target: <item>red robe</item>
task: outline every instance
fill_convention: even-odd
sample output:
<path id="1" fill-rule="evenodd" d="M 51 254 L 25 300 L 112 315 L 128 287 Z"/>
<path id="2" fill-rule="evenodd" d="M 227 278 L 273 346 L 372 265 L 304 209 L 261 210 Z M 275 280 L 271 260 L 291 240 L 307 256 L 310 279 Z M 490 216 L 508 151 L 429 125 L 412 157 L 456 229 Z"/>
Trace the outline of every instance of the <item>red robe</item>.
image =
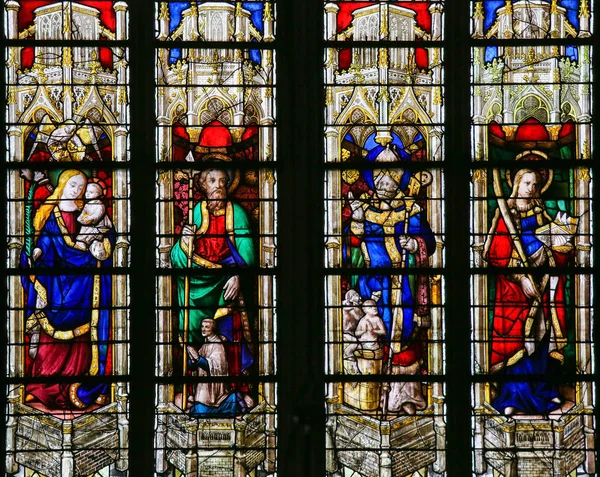
<path id="1" fill-rule="evenodd" d="M 497 371 L 505 366 L 514 364 L 527 354 L 525 347 L 526 338 L 534 339 L 534 327 L 526 334 L 526 323 L 530 309 L 534 300 L 526 296 L 521 287 L 519 280 L 512 275 L 506 274 L 499 270 L 496 276 L 496 287 L 491 349 L 491 371 Z M 542 297 L 541 307 L 548 334 L 553 329 L 556 346 L 550 346 L 549 356 L 562 362 L 564 358 L 562 350 L 566 344 L 567 333 L 566 326 L 566 308 L 565 291 L 566 277 L 559 274 L 555 293 L 551 293 L 549 280 Z M 513 257 L 518 256 L 503 218 L 499 216 L 496 228 L 491 230 L 492 240 L 486 257 L 492 267 L 506 268 Z M 572 253 L 563 253 L 552 250 L 552 255 L 556 267 L 565 267 Z M 542 280 L 542 275 L 532 273 L 533 280 L 538 289 Z"/>

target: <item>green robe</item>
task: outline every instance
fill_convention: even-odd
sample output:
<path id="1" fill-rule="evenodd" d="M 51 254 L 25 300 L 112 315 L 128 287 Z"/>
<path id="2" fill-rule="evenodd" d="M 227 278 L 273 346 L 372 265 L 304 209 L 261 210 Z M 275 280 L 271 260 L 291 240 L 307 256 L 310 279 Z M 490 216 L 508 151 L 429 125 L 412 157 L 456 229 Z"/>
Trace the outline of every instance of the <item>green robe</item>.
<path id="1" fill-rule="evenodd" d="M 232 306 L 237 306 L 237 300 L 227 301 L 223 298 L 224 293 L 223 288 L 230 277 L 236 275 L 235 270 L 239 265 L 214 264 L 195 254 L 193 254 L 191 269 L 214 268 L 227 268 L 229 273 L 209 273 L 202 275 L 176 276 L 178 301 L 180 308 L 179 328 L 183 333 L 184 327 L 186 298 L 185 293 L 185 281 L 189 279 L 189 296 L 188 341 L 192 344 L 202 344 L 204 340 L 201 334 L 201 323 L 204 318 L 213 318 L 217 319 L 226 315 Z M 225 216 L 226 232 L 237 250 L 237 254 L 242 258 L 246 266 L 253 266 L 255 262 L 255 255 L 248 216 L 241 206 L 231 202 L 227 202 Z M 196 237 L 206 232 L 211 218 L 204 200 L 195 206 L 193 210 L 193 223 L 196 227 Z M 179 239 L 171 250 L 171 260 L 174 268 L 188 268 L 189 261 L 187 249 Z M 244 329 L 245 336 L 249 330 Z"/>

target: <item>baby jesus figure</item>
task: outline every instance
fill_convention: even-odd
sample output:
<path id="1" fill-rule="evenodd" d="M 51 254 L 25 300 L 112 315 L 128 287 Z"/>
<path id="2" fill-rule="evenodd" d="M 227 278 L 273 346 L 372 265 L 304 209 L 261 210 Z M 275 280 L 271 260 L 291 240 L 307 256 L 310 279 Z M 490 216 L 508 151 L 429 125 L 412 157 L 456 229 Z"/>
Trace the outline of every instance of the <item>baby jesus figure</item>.
<path id="1" fill-rule="evenodd" d="M 83 250 L 90 250 L 90 253 L 100 260 L 105 259 L 96 256 L 96 252 L 102 255 L 104 236 L 112 228 L 112 223 L 106 212 L 106 208 L 102 201 L 103 192 L 101 186 L 96 183 L 92 182 L 87 184 L 86 190 L 84 195 L 86 202 L 77 220 L 82 226 L 76 238 L 77 247 Z"/>

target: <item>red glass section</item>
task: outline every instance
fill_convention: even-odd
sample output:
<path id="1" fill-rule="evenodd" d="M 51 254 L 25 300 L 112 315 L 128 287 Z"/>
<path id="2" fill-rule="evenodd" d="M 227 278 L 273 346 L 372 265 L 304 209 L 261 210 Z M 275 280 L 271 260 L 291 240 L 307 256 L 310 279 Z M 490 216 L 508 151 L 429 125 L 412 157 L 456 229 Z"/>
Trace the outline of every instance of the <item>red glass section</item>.
<path id="1" fill-rule="evenodd" d="M 72 3 L 79 4 L 95 8 L 100 11 L 100 22 L 110 31 L 115 32 L 116 20 L 116 15 L 113 7 L 114 1 L 90 0 L 80 0 Z M 18 26 L 20 31 L 26 28 L 32 24 L 34 20 L 34 10 L 41 7 L 57 3 L 53 0 L 21 0 L 18 15 Z"/>
<path id="2" fill-rule="evenodd" d="M 225 147 L 233 145 L 233 140 L 230 132 L 228 128 L 218 121 L 214 121 L 205 126 L 200 135 L 199 145 L 205 147 Z"/>
<path id="3" fill-rule="evenodd" d="M 547 129 L 537 119 L 533 118 L 529 118 L 522 123 L 519 127 L 515 136 L 515 140 L 520 141 L 545 141 L 550 139 Z"/>

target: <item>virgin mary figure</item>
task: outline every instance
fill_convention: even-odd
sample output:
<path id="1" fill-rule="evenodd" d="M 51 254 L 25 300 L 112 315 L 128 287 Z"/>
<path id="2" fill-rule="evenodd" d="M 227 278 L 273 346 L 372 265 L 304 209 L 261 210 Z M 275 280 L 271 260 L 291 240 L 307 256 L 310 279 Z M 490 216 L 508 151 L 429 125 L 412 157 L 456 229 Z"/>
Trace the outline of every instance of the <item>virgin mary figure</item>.
<path id="1" fill-rule="evenodd" d="M 65 169 L 60 175 L 54 191 L 37 210 L 33 219 L 35 234 L 32 255 L 22 254 L 22 266 L 28 270 L 22 278 L 26 299 L 26 331 L 32 335 L 29 352 L 31 361 L 26 373 L 30 377 L 48 381 L 28 383 L 25 388 L 27 403 L 37 402 L 49 409 L 84 409 L 94 404 L 106 403 L 107 384 L 95 381 L 78 382 L 72 378 L 88 376 L 102 376 L 107 374 L 108 341 L 110 337 L 110 309 L 112 302 L 112 284 L 110 275 L 99 273 L 100 269 L 111 265 L 110 257 L 114 243 L 114 229 L 109 230 L 102 241 L 94 242 L 90 246 L 78 244 L 75 240 L 81 226 L 77 219 L 84 205 L 83 198 L 88 179 L 82 171 Z M 78 272 L 89 268 L 90 273 L 73 273 L 76 268 Z"/>

